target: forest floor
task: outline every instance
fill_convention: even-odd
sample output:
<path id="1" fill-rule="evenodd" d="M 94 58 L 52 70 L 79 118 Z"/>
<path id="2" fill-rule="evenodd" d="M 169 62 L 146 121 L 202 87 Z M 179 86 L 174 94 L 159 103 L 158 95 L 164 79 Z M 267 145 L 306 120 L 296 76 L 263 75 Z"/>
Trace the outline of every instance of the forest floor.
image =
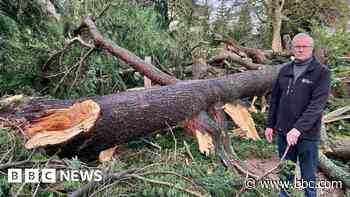
<path id="1" fill-rule="evenodd" d="M 272 156 L 271 158 L 265 159 L 254 158 L 245 160 L 247 164 L 248 170 L 249 170 L 254 173 L 261 176 L 265 172 L 272 168 L 271 167 L 271 166 L 275 166 L 279 164 L 279 159 L 276 154 L 276 156 Z M 318 191 L 318 196 L 323 197 L 337 197 L 344 196 L 344 192 L 339 188 L 326 187 L 324 188 L 320 188 L 316 191 Z M 317 179 L 319 180 L 330 181 L 321 171 L 317 170 Z M 278 179 L 278 174 L 274 173 L 273 173 L 268 177 L 275 180 Z M 296 170 L 297 174 L 297 179 L 300 179 L 300 169 L 298 166 Z M 303 191 L 300 188 L 299 192 Z"/>

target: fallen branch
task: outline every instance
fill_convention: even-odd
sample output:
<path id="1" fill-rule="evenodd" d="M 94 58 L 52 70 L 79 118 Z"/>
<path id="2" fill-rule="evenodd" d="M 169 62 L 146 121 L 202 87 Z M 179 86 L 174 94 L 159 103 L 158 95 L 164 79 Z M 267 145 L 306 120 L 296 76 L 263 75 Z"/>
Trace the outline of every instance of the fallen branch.
<path id="1" fill-rule="evenodd" d="M 350 57 L 346 56 L 339 56 L 341 57 L 336 57 L 340 59 L 350 60 Z"/>
<path id="2" fill-rule="evenodd" d="M 179 174 L 175 172 L 169 171 L 158 171 L 142 172 L 147 168 L 142 168 L 144 169 L 132 169 L 116 173 L 112 173 L 103 177 L 101 183 L 106 184 L 108 184 L 117 181 L 134 178 L 137 179 L 154 184 L 162 185 L 167 187 L 174 188 L 183 192 L 196 196 L 203 196 L 202 194 L 192 190 L 180 187 L 179 187 L 175 184 L 170 183 L 162 181 L 155 180 L 143 177 L 144 176 L 162 174 L 175 176 L 184 180 L 196 186 L 201 188 L 207 192 L 205 188 L 201 187 L 196 184 L 190 179 Z M 78 197 L 83 196 L 91 191 L 92 191 L 97 187 L 99 186 L 99 182 L 92 181 L 70 194 L 69 197 Z"/>
<path id="3" fill-rule="evenodd" d="M 330 118 L 326 120 L 324 120 L 325 123 L 329 123 L 341 120 L 350 119 L 350 115 L 342 115 L 344 116 L 339 116 L 332 118 Z"/>
<path id="4" fill-rule="evenodd" d="M 18 125 L 5 118 L 1 117 L 0 116 L 0 120 L 7 123 L 9 126 L 17 130 L 26 138 L 27 138 L 25 131 L 21 128 L 22 127 Z M 5 127 L 7 126 L 2 126 Z"/>
<path id="5" fill-rule="evenodd" d="M 249 70 L 255 70 L 262 69 L 266 67 L 266 65 L 261 64 L 257 64 L 241 58 L 241 57 L 234 53 L 229 51 L 225 51 L 220 54 L 212 58 L 208 61 L 206 62 L 209 64 L 220 61 L 228 60 L 238 64 L 248 69 Z"/>
<path id="6" fill-rule="evenodd" d="M 94 45 L 87 43 L 83 40 L 81 39 L 80 35 L 77 35 L 77 36 L 71 39 L 67 39 L 65 40 L 63 49 L 62 49 L 51 55 L 42 67 L 42 69 L 45 73 L 47 71 L 49 66 L 52 62 L 53 61 L 58 58 L 59 60 L 59 65 L 62 65 L 62 60 L 61 60 L 65 53 L 74 43 L 78 42 L 83 46 L 91 49 L 96 47 Z M 45 77 L 52 77 L 57 76 L 64 73 L 64 72 L 53 75 L 47 76 Z"/>
<path id="7" fill-rule="evenodd" d="M 77 41 L 82 45 L 86 47 L 92 49 L 90 48 L 95 48 L 95 46 L 86 42 L 82 39 L 80 35 L 78 35 L 78 36 L 71 39 L 64 40 L 66 41 L 64 42 L 65 48 L 67 48 L 75 42 Z"/>
<path id="8" fill-rule="evenodd" d="M 23 161 L 13 162 L 0 165 L 0 170 L 5 170 L 5 169 L 17 167 L 22 166 L 28 164 L 38 164 L 45 163 L 50 160 L 25 160 Z"/>
<path id="9" fill-rule="evenodd" d="M 340 108 L 325 115 L 323 118 L 324 123 L 329 123 L 339 120 L 346 119 L 350 118 L 350 115 L 342 115 L 345 113 L 349 111 L 350 111 L 350 106 L 346 106 L 341 108 Z"/>
<path id="10" fill-rule="evenodd" d="M 109 175 L 103 177 L 101 183 L 109 183 L 113 181 L 120 180 L 124 178 L 125 178 L 132 173 L 133 173 L 138 169 L 130 169 L 128 170 L 116 173 L 113 173 Z M 89 192 L 90 191 L 94 190 L 99 184 L 99 182 L 92 181 L 72 193 L 67 196 L 72 197 L 79 197 L 83 196 Z"/>
<path id="11" fill-rule="evenodd" d="M 176 184 L 170 183 L 164 181 L 160 181 L 147 178 L 137 175 L 131 175 L 131 177 L 142 180 L 142 181 L 147 182 L 154 184 L 166 186 L 172 188 L 174 188 L 181 191 L 194 196 L 200 197 L 205 196 L 195 191 L 177 186 Z"/>
<path id="12" fill-rule="evenodd" d="M 85 26 L 88 27 L 89 31 L 93 38 L 96 45 L 100 46 L 106 50 L 113 55 L 128 63 L 142 74 L 146 76 L 153 81 L 157 82 L 162 85 L 174 84 L 178 81 L 176 78 L 166 74 L 151 64 L 145 62 L 140 58 L 126 50 L 122 48 L 117 45 L 112 41 L 103 37 L 103 35 L 98 31 L 96 26 L 92 18 L 88 16 L 83 21 L 80 29 Z"/>
<path id="13" fill-rule="evenodd" d="M 59 73 L 60 74 L 64 74 L 64 76 L 63 76 L 55 87 L 53 91 L 55 93 L 68 75 L 73 69 L 77 68 L 77 70 L 79 69 L 86 60 L 92 53 L 95 49 L 96 48 L 89 48 L 91 49 L 87 52 L 81 57 L 80 56 L 80 60 L 78 61 L 67 70 L 63 72 Z M 69 90 L 71 89 L 76 82 L 78 76 L 76 72 L 76 76 Z M 48 78 L 51 77 L 56 76 L 59 74 L 54 74 L 56 75 L 47 76 Z"/>
<path id="14" fill-rule="evenodd" d="M 267 59 L 264 53 L 264 51 L 258 49 L 246 47 L 244 47 L 237 45 L 233 39 L 228 39 L 230 40 L 218 40 L 225 43 L 227 51 L 234 52 L 232 53 L 238 54 L 242 54 L 243 52 L 244 56 L 246 56 L 252 59 L 254 63 L 258 63 L 259 64 L 264 63 Z"/>

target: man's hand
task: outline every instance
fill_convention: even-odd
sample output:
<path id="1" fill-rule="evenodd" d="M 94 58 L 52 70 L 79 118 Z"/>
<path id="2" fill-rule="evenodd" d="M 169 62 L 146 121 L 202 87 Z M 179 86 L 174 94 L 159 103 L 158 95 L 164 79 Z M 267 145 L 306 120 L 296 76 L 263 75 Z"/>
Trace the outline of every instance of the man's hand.
<path id="1" fill-rule="evenodd" d="M 272 141 L 273 133 L 273 129 L 271 128 L 266 128 L 265 131 L 265 136 L 268 142 L 271 143 Z"/>
<path id="2" fill-rule="evenodd" d="M 287 141 L 288 145 L 294 145 L 296 144 L 299 137 L 301 133 L 300 131 L 294 128 L 288 132 L 287 135 Z"/>

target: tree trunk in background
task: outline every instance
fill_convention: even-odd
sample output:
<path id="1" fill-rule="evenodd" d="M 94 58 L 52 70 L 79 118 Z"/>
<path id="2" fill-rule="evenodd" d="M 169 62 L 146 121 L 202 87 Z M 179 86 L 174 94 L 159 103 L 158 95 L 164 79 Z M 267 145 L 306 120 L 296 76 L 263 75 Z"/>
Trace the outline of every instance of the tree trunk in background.
<path id="1" fill-rule="evenodd" d="M 43 7 L 42 8 L 48 15 L 49 16 L 54 18 L 58 21 L 62 20 L 61 19 L 61 15 L 57 12 L 55 7 L 50 0 L 38 0 L 39 4 Z"/>
<path id="2" fill-rule="evenodd" d="M 280 33 L 281 29 L 282 21 L 282 13 L 283 7 L 285 0 L 268 0 L 269 4 L 269 12 L 271 17 L 272 27 L 272 50 L 275 52 L 281 52 L 282 50 L 282 41 Z"/>

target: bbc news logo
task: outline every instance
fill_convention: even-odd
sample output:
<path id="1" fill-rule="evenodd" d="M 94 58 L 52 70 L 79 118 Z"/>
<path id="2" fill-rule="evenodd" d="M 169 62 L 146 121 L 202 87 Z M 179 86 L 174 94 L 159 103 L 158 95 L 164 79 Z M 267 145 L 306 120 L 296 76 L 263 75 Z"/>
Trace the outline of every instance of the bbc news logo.
<path id="1" fill-rule="evenodd" d="M 59 169 L 61 170 L 53 169 L 34 169 L 30 168 L 21 169 L 18 168 L 14 169 L 8 169 L 8 182 L 11 183 L 40 183 L 38 182 L 45 183 L 53 183 L 67 181 L 101 181 L 103 177 L 103 174 L 101 170 L 94 169 L 82 170 L 67 170 Z"/>

